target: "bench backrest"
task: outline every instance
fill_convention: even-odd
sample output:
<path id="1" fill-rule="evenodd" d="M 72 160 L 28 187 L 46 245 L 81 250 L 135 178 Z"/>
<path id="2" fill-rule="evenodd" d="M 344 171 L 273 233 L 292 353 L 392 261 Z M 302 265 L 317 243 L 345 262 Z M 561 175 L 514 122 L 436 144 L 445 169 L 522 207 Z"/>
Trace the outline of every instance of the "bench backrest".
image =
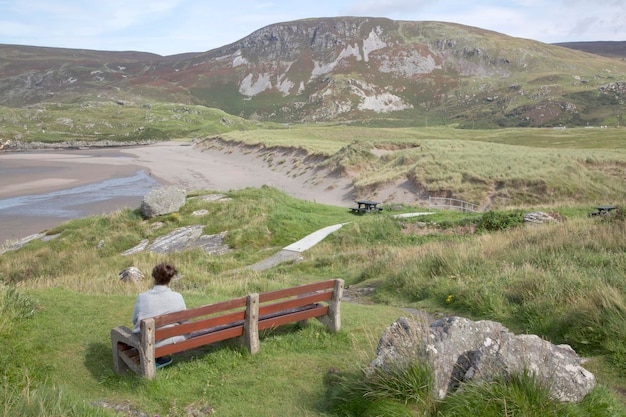
<path id="1" fill-rule="evenodd" d="M 154 343 L 171 337 L 184 335 L 188 337 L 184 341 L 155 348 L 155 357 L 158 357 L 241 336 L 246 332 L 246 326 L 250 326 L 250 318 L 254 321 L 255 331 L 266 329 L 311 318 L 328 316 L 331 309 L 338 309 L 338 299 L 337 288 L 343 288 L 343 280 L 330 280 L 257 294 L 251 294 L 247 296 L 142 320 L 141 325 L 141 337 L 144 341 L 154 335 Z"/>

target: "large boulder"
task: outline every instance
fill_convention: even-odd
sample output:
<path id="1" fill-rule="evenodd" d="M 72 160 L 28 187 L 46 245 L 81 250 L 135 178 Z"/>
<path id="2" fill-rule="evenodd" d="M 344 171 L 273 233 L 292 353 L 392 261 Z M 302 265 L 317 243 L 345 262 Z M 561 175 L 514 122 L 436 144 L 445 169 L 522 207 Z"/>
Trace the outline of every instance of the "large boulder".
<path id="1" fill-rule="evenodd" d="M 595 376 L 582 367 L 580 358 L 572 348 L 567 345 L 555 345 L 534 335 L 515 335 L 499 323 L 491 321 L 480 321 L 476 322 L 460 317 L 452 317 L 439 320 L 429 324 L 404 317 L 399 319 L 386 329 L 378 344 L 377 357 L 370 363 L 370 367 L 389 368 L 416 361 L 428 364 L 433 372 L 433 395 L 440 400 L 464 383 L 472 381 L 491 380 L 522 372 L 528 372 L 534 375 L 540 383 L 549 389 L 552 397 L 563 402 L 578 402 L 595 387 Z"/>
<path id="2" fill-rule="evenodd" d="M 187 191 L 176 186 L 166 186 L 164 187 L 156 188 L 144 196 L 141 205 L 141 213 L 144 218 L 149 218 L 161 215 L 177 212 L 186 202 Z"/>

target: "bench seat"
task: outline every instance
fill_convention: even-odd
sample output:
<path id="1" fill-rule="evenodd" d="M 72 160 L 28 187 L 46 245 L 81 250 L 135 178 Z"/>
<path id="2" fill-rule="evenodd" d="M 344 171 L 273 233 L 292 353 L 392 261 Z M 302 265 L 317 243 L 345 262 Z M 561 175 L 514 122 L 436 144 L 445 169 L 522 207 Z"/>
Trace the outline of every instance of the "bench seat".
<path id="1" fill-rule="evenodd" d="M 119 326 L 111 330 L 111 338 L 114 368 L 117 373 L 133 372 L 148 379 L 153 379 L 156 375 L 156 367 L 155 358 L 185 351 L 225 340 L 238 338 L 253 355 L 259 351 L 259 331 L 277 327 L 290 323 L 303 322 L 311 318 L 315 318 L 322 322 L 332 333 L 340 330 L 340 304 L 344 283 L 341 278 L 262 293 L 254 293 L 247 296 L 172 313 L 142 320 L 140 324 L 140 333 L 133 333 L 127 326 Z M 158 341 L 181 335 L 186 339 L 180 342 L 157 347 Z"/>

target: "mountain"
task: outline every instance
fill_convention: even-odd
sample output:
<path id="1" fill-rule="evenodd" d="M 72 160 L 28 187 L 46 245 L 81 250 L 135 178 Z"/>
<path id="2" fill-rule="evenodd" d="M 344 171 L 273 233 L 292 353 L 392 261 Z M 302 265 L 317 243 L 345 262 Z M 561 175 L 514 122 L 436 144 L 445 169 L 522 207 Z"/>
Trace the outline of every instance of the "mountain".
<path id="1" fill-rule="evenodd" d="M 626 59 L 626 41 L 591 41 L 589 42 L 576 42 L 556 43 L 555 45 L 577 50 L 590 53 L 612 58 L 616 58 L 625 61 Z"/>
<path id="2" fill-rule="evenodd" d="M 283 122 L 336 122 L 399 126 L 450 124 L 471 128 L 608 124 L 619 119 L 626 109 L 626 63 L 615 59 L 463 25 L 437 22 L 396 21 L 380 18 L 343 17 L 299 20 L 267 26 L 234 43 L 205 52 L 164 57 L 140 52 L 112 52 L 0 45 L 0 105 L 16 108 L 54 102 L 81 104 L 86 102 L 111 101 L 133 103 L 170 102 L 219 108 L 228 113 L 250 119 Z"/>

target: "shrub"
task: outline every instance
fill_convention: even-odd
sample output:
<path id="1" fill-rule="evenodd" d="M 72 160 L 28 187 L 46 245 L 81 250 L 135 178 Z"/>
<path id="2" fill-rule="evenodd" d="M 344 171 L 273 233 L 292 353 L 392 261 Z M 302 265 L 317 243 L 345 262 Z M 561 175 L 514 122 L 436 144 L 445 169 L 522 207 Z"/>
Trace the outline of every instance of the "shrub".
<path id="1" fill-rule="evenodd" d="M 484 214 L 479 220 L 477 226 L 477 232 L 504 230 L 516 226 L 522 225 L 524 220 L 522 211 L 517 210 L 511 212 L 489 211 Z"/>

